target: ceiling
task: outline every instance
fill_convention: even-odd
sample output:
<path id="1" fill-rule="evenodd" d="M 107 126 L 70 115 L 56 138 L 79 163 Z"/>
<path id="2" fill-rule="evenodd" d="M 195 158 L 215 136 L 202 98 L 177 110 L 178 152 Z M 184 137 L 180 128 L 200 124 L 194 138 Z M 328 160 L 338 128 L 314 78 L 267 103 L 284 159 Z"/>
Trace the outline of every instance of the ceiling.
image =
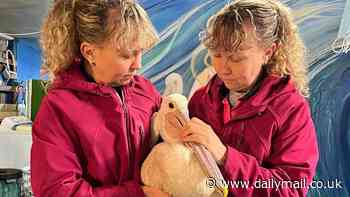
<path id="1" fill-rule="evenodd" d="M 29 34 L 29 37 L 38 36 L 36 34 L 32 35 L 31 33 L 40 31 L 40 27 L 44 16 L 46 15 L 49 5 L 52 0 L 1 0 L 0 5 L 0 33 L 19 34 Z M 28 37 L 28 36 L 23 36 L 19 35 L 18 37 Z"/>

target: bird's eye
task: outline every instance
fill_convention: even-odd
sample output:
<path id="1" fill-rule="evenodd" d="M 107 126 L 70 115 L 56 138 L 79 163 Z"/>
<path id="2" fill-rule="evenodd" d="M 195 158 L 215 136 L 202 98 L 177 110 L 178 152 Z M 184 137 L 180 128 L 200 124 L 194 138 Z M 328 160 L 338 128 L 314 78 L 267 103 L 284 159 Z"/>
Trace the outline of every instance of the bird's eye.
<path id="1" fill-rule="evenodd" d="M 173 103 L 169 103 L 169 108 L 173 109 L 175 107 Z"/>

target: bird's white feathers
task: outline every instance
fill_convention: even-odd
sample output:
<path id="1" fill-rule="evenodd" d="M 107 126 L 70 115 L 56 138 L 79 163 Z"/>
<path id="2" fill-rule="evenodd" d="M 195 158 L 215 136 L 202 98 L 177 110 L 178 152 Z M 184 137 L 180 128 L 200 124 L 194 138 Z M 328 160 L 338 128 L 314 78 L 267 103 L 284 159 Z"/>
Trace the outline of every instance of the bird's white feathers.
<path id="1" fill-rule="evenodd" d="M 170 194 L 175 197 L 208 197 L 213 195 L 215 188 L 210 188 L 206 185 L 207 181 L 207 176 L 201 167 L 200 163 L 192 150 L 181 143 L 179 139 L 181 132 L 184 128 L 185 124 L 189 120 L 187 106 L 187 99 L 183 95 L 177 94 L 172 94 L 163 99 L 160 110 L 157 113 L 152 122 L 152 128 L 154 128 L 153 135 L 160 134 L 164 142 L 155 146 L 142 165 L 141 174 L 142 181 L 145 185 L 158 188 Z"/>

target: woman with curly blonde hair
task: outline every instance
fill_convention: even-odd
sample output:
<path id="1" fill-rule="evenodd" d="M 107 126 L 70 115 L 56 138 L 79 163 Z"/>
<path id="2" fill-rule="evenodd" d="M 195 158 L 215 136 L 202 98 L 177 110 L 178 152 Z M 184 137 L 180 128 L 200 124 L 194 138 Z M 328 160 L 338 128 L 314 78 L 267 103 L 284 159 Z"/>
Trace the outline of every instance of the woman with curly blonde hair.
<path id="1" fill-rule="evenodd" d="M 196 91 L 189 102 L 189 108 L 191 119 L 187 128 L 183 133 L 183 142 L 194 142 L 204 145 L 213 155 L 221 169 L 229 187 L 231 196 L 306 196 L 307 191 L 315 172 L 318 159 L 318 148 L 316 135 L 307 99 L 308 91 L 304 57 L 305 49 L 298 33 L 297 27 L 292 20 L 291 13 L 286 6 L 275 0 L 238 0 L 229 4 L 208 20 L 207 29 L 201 36 L 202 41 L 208 50 L 210 61 L 216 73 L 206 86 Z"/>
<path id="2" fill-rule="evenodd" d="M 50 72 L 52 81 L 49 91 L 43 100 L 33 126 L 33 141 L 31 153 L 31 181 L 34 195 L 39 197 L 72 196 L 88 196 L 92 197 L 107 196 L 123 197 L 152 196 L 168 196 L 159 190 L 148 187 L 140 187 L 140 166 L 151 148 L 150 122 L 152 114 L 158 110 L 161 100 L 161 96 L 151 83 L 135 73 L 141 66 L 142 51 L 151 47 L 158 40 L 157 35 L 146 13 L 141 6 L 130 0 L 56 0 L 42 27 L 41 42 L 43 51 L 44 65 Z"/>

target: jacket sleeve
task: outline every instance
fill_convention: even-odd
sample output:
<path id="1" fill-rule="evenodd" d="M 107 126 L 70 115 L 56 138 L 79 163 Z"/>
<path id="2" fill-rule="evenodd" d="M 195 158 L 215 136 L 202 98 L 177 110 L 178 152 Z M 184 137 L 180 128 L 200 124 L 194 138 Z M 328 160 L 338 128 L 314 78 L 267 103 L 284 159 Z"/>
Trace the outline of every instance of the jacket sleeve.
<path id="1" fill-rule="evenodd" d="M 82 154 L 80 148 L 76 147 L 77 142 L 74 142 L 73 139 L 78 140 L 78 138 L 74 138 L 67 132 L 68 126 L 62 120 L 64 114 L 54 111 L 47 98 L 44 98 L 33 126 L 33 142 L 31 152 L 31 182 L 34 195 L 38 197 L 86 197 L 100 197 L 104 196 L 117 197 L 126 197 L 130 196 L 143 197 L 144 195 L 140 185 L 135 181 L 126 182 L 120 185 L 114 185 L 95 187 L 91 185 L 88 181 L 84 179 L 83 169 L 82 160 L 78 155 Z"/>
<path id="2" fill-rule="evenodd" d="M 156 108 L 155 112 L 158 112 L 160 108 L 162 101 L 162 97 L 160 93 L 159 93 L 157 89 L 155 89 L 155 95 L 156 101 L 155 99 L 156 104 Z"/>
<path id="3" fill-rule="evenodd" d="M 189 116 L 190 118 L 195 117 L 201 118 L 202 121 L 204 117 L 201 117 L 200 109 L 204 109 L 200 107 L 200 101 L 202 100 L 201 96 L 203 93 L 203 89 L 198 89 L 200 90 L 195 91 L 191 98 L 190 99 L 188 103 Z"/>
<path id="4" fill-rule="evenodd" d="M 314 175 L 318 159 L 318 149 L 316 135 L 314 127 L 307 102 L 303 102 L 292 111 L 283 122 L 278 129 L 272 139 L 271 146 L 271 151 L 268 159 L 264 162 L 263 166 L 258 163 L 254 156 L 240 152 L 229 145 L 226 154 L 226 159 L 221 167 L 229 185 L 231 193 L 235 196 L 306 196 L 308 186 L 311 182 Z M 248 189 L 242 189 L 248 185 Z"/>

